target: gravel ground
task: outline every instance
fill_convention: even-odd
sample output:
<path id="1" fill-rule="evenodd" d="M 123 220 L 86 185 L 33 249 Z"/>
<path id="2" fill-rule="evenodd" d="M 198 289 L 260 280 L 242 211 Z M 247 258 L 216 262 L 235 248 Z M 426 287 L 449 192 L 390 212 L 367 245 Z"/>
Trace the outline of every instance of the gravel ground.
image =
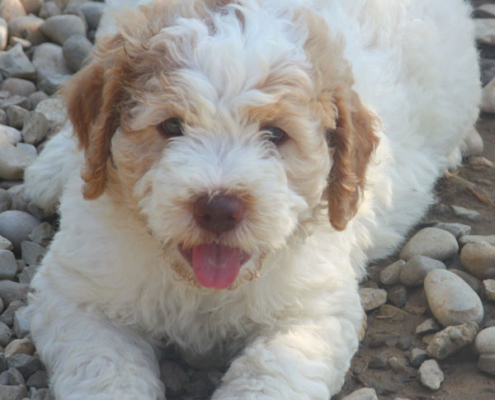
<path id="1" fill-rule="evenodd" d="M 495 221 L 493 217 L 495 202 L 494 168 L 495 152 L 495 76 L 495 6 L 492 1 L 473 0 L 475 7 L 489 3 L 494 9 L 477 10 L 483 80 L 486 87 L 478 129 L 484 141 L 484 150 L 477 134 L 472 134 L 471 157 L 465 159 L 465 166 L 455 173 L 447 175 L 437 185 L 438 201 L 397 254 L 370 266 L 370 279 L 363 283 L 360 293 L 368 316 L 368 331 L 353 362 L 342 392 L 336 399 L 355 400 L 377 399 L 404 400 L 410 399 L 486 400 L 495 398 Z M 65 0 L 0 0 L 0 400 L 51 399 L 46 371 L 37 354 L 26 324 L 18 311 L 25 304 L 30 282 L 57 227 L 56 217 L 46 216 L 23 198 L 23 171 L 37 156 L 47 138 L 56 133 L 65 116 L 61 102 L 54 94 L 59 86 L 83 66 L 93 46 L 94 36 L 104 4 L 94 1 L 69 2 Z M 170 399 L 206 400 L 221 380 L 224 369 L 205 370 L 193 368 L 171 348 L 161 363 L 162 375 Z"/>

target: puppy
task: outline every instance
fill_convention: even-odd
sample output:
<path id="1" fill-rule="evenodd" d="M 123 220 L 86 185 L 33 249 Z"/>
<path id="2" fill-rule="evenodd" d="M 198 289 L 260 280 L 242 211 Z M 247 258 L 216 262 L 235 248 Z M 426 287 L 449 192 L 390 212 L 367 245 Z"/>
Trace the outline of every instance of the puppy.
<path id="1" fill-rule="evenodd" d="M 166 397 L 158 366 L 161 348 L 174 343 L 184 354 L 210 359 L 212 353 L 221 354 L 230 365 L 212 399 L 219 400 L 326 400 L 339 391 L 357 346 L 364 316 L 357 290 L 368 260 L 389 255 L 431 204 L 434 180 L 461 159 L 459 149 L 477 117 L 480 88 L 470 8 L 461 0 L 159 0 L 107 16 L 93 61 L 77 74 L 64 89 L 70 124 L 52 140 L 26 175 L 27 193 L 46 210 L 53 209 L 60 195 L 61 226 L 32 284 L 34 290 L 29 306 L 33 339 L 50 373 L 52 390 L 58 400 L 157 400 Z"/>

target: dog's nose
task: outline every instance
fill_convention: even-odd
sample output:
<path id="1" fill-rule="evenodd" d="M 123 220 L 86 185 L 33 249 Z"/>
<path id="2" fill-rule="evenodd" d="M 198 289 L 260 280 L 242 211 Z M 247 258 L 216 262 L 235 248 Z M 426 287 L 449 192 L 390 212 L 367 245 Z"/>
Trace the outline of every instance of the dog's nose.
<path id="1" fill-rule="evenodd" d="M 194 208 L 193 211 L 195 220 L 200 226 L 209 231 L 219 234 L 235 228 L 242 219 L 244 215 L 244 206 L 241 200 L 234 196 L 220 195 L 212 198 L 205 196 L 199 197 L 194 204 Z"/>

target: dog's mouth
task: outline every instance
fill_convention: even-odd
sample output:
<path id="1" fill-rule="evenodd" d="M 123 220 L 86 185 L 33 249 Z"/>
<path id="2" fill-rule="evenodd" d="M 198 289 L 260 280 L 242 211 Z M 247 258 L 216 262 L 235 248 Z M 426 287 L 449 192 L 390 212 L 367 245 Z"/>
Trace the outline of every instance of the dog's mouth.
<path id="1" fill-rule="evenodd" d="M 239 248 L 234 248 L 216 243 L 211 243 L 207 244 L 202 244 L 194 246 L 186 250 L 182 245 L 178 246 L 179 251 L 184 258 L 189 262 L 193 269 L 194 275 L 199 284 L 207 288 L 226 289 L 230 287 L 235 281 L 243 264 L 247 262 L 252 256 Z"/>

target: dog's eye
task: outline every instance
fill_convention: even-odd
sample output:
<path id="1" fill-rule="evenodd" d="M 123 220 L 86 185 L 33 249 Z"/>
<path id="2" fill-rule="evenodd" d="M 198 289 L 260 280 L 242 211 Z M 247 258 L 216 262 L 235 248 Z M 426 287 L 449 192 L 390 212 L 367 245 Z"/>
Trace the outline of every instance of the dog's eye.
<path id="1" fill-rule="evenodd" d="M 263 130 L 267 132 L 267 139 L 273 143 L 278 145 L 283 143 L 288 137 L 286 132 L 280 128 L 279 128 L 275 126 L 268 126 L 263 128 Z"/>
<path id="2" fill-rule="evenodd" d="M 171 118 L 166 120 L 159 124 L 158 129 L 162 135 L 163 135 L 167 137 L 173 137 L 182 136 L 183 134 L 182 125 L 183 123 L 181 119 L 177 118 Z"/>

